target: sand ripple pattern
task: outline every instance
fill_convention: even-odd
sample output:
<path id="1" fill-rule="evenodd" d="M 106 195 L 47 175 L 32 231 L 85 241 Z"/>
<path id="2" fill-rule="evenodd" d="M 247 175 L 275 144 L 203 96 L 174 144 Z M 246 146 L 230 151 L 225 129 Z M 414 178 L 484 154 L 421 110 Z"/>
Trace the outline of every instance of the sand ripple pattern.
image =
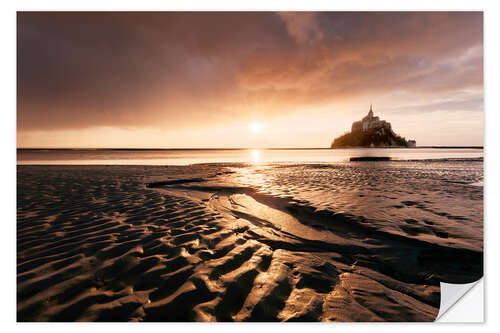
<path id="1" fill-rule="evenodd" d="M 333 233 L 325 239 L 314 236 L 322 230 L 311 227 L 276 206 L 266 206 L 241 189 L 208 186 L 203 189 L 201 181 L 169 183 L 169 179 L 183 179 L 183 174 L 198 174 L 200 179 L 222 179 L 228 170 L 215 166 L 192 167 L 58 166 L 18 166 L 17 253 L 17 317 L 19 321 L 433 321 L 438 312 L 439 290 L 437 279 L 427 272 L 412 272 L 411 263 L 391 265 L 390 260 L 398 261 L 412 249 L 401 245 L 399 254 L 386 246 L 374 244 L 372 250 L 353 242 L 345 242 Z M 310 232 L 309 237 L 297 233 L 305 228 Z M 155 182 L 159 184 L 156 189 L 145 186 Z M 274 221 L 285 221 L 282 226 Z"/>

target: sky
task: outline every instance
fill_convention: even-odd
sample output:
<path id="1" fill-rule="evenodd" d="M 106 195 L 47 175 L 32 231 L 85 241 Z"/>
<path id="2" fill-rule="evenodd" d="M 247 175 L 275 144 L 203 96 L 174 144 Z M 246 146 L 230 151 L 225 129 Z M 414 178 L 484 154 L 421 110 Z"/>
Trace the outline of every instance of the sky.
<path id="1" fill-rule="evenodd" d="M 17 12 L 17 147 L 73 148 L 163 148 L 328 147 L 334 138 L 350 130 L 351 124 L 366 115 L 372 102 L 375 115 L 390 122 L 395 131 L 408 139 L 415 139 L 418 146 L 435 145 L 448 146 L 483 145 L 483 12 L 133 12 L 129 13 L 109 12 Z"/>

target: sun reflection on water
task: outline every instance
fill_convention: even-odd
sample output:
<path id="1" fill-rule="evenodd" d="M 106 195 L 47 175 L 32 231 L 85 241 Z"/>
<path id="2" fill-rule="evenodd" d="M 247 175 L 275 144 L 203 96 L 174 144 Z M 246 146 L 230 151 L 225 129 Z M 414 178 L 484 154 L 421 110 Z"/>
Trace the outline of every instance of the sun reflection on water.
<path id="1" fill-rule="evenodd" d="M 252 163 L 256 164 L 260 163 L 260 151 L 258 150 L 251 150 L 251 157 Z"/>

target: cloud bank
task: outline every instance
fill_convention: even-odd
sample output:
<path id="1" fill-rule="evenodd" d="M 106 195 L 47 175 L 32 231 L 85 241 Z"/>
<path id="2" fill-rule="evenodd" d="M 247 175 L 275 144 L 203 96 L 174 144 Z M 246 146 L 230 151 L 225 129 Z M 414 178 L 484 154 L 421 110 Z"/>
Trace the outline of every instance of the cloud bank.
<path id="1" fill-rule="evenodd" d="M 18 129 L 20 133 L 32 131 L 75 130 L 106 126 L 121 128 L 160 128 L 165 131 L 221 123 L 231 119 L 278 118 L 293 113 L 304 113 L 329 105 L 369 104 L 368 98 L 383 101 L 383 107 L 399 116 L 421 114 L 443 110 L 475 113 L 482 112 L 483 76 L 483 17 L 481 12 L 297 12 L 285 13 L 263 12 L 227 12 L 51 13 L 19 12 L 17 21 L 18 31 L 17 41 Z M 347 108 L 332 108 L 331 116 L 353 111 Z"/>

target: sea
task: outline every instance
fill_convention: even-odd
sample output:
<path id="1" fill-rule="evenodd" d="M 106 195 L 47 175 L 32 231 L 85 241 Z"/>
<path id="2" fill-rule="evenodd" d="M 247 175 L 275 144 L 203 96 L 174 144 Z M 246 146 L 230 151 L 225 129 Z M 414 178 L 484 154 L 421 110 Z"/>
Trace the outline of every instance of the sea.
<path id="1" fill-rule="evenodd" d="M 351 157 L 388 157 L 394 160 L 403 160 L 466 159 L 483 157 L 483 149 L 475 148 L 354 148 L 350 149 L 17 149 L 17 165 L 24 165 L 57 165 L 61 164 L 66 165 L 186 165 L 204 163 L 249 163 L 253 164 L 276 163 L 330 163 L 349 162 Z"/>

